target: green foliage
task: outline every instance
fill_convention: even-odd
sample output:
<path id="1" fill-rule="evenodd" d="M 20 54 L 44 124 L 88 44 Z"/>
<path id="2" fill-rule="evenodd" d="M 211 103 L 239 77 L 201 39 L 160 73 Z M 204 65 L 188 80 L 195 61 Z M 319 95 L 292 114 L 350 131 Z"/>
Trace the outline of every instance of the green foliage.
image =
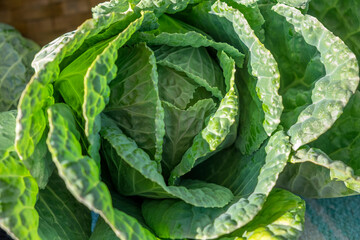
<path id="1" fill-rule="evenodd" d="M 88 239 L 91 234 L 91 215 L 88 209 L 74 198 L 72 194 L 68 191 L 63 181 L 55 171 L 50 179 L 45 189 L 41 190 L 39 193 L 37 202 L 35 208 L 39 214 L 39 228 L 38 232 L 41 239 L 54 239 L 59 240 L 63 239 L 70 240 L 72 239 L 77 240 Z"/>
<path id="2" fill-rule="evenodd" d="M 19 98 L 26 85 L 34 73 L 34 69 L 31 66 L 31 62 L 35 54 L 40 48 L 37 44 L 21 36 L 21 34 L 12 27 L 6 24 L 0 23 L 0 99 L 0 111 L 7 111 L 12 109 L 16 109 Z"/>
<path id="3" fill-rule="evenodd" d="M 243 227 L 224 237 L 220 238 L 220 240 L 259 239 L 294 239 L 303 229 L 305 207 L 304 202 L 298 197 L 284 190 L 278 189 L 274 189 L 269 195 L 262 209 L 254 219 L 250 223 Z"/>
<path id="4" fill-rule="evenodd" d="M 336 37 L 320 23 L 317 19 L 307 15 L 302 15 L 300 11 L 282 4 L 277 4 L 272 9 L 277 13 L 285 17 L 287 21 L 294 25 L 295 31 L 301 33 L 305 40 L 309 45 L 316 46 L 321 55 L 319 60 L 324 64 L 326 75 L 315 82 L 313 87 L 311 97 L 311 104 L 301 111 L 297 121 L 288 131 L 294 150 L 296 150 L 301 146 L 316 139 L 327 130 L 339 117 L 350 98 L 355 92 L 358 86 L 359 80 L 358 64 L 355 55 L 340 39 Z"/>
<path id="5" fill-rule="evenodd" d="M 360 193 L 360 108 L 359 75 L 358 14 L 359 4 L 354 0 L 339 1 L 307 0 L 177 0 L 112 0 L 93 7 L 93 16 L 74 31 L 62 36 L 40 49 L 32 64 L 36 73 L 28 66 L 37 48 L 6 25 L 0 25 L 0 49 L 3 56 L 0 61 L 0 120 L 0 226 L 14 239 L 120 239 L 124 240 L 165 239 L 297 239 L 303 230 L 305 209 L 304 201 L 293 193 L 306 197 L 339 197 Z M 91 211 L 101 216 L 91 232 Z M 19 97 L 18 111 L 8 111 L 16 106 Z"/>
<path id="6" fill-rule="evenodd" d="M 0 207 L 1 211 L 0 216 L 0 226 L 14 238 L 17 239 L 22 239 L 26 238 L 31 239 L 40 239 L 37 230 L 39 226 L 39 215 L 35 209 L 36 198 L 38 191 L 38 187 L 36 181 L 31 175 L 29 171 L 20 160 L 16 153 L 15 153 L 13 144 L 15 136 L 15 123 L 16 111 L 0 112 L 0 183 Z"/>

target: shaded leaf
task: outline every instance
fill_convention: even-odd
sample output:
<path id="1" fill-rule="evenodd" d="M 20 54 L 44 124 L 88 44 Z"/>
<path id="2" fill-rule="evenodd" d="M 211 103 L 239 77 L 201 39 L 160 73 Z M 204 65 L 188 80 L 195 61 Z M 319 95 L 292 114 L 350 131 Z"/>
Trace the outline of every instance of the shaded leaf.
<path id="1" fill-rule="evenodd" d="M 111 92 L 109 102 L 104 111 L 107 115 L 116 120 L 118 126 L 122 128 L 124 132 L 137 142 L 140 147 L 146 150 L 149 155 L 158 162 L 161 160 L 163 137 L 165 133 L 164 124 L 164 111 L 160 100 L 158 86 L 158 76 L 156 68 L 156 62 L 153 51 L 144 44 L 135 45 L 135 46 L 120 49 L 118 59 L 116 63 L 118 70 L 116 78 L 110 84 Z"/>
<path id="2" fill-rule="evenodd" d="M 157 170 L 157 166 L 156 162 L 151 160 L 147 154 L 142 149 L 138 147 L 134 141 L 126 136 L 116 125 L 114 121 L 104 116 L 102 119 L 103 126 L 101 132 L 102 137 L 109 143 L 104 152 L 106 155 L 106 159 L 110 167 L 113 179 L 118 189 L 122 194 L 129 195 L 138 195 L 153 198 L 179 198 L 186 202 L 195 206 L 208 207 L 221 207 L 227 204 L 233 197 L 231 191 L 221 186 L 198 181 L 186 181 L 180 186 L 167 186 L 162 176 Z"/>
<path id="3" fill-rule="evenodd" d="M 79 240 L 88 239 L 91 233 L 91 215 L 89 210 L 83 205 L 75 199 L 67 189 L 63 181 L 55 171 L 45 189 L 40 191 L 38 199 L 35 207 L 39 214 L 40 219 L 39 222 L 39 234 L 41 239 L 66 240 Z"/>
<path id="4" fill-rule="evenodd" d="M 235 65 L 234 60 L 230 58 L 222 51 L 220 54 L 220 61 L 224 72 L 225 82 L 229 83 L 230 87 L 224 98 L 221 101 L 219 106 L 214 114 L 210 118 L 205 127 L 195 138 L 190 148 L 185 153 L 182 158 L 180 163 L 172 170 L 169 180 L 169 184 L 175 184 L 181 176 L 187 173 L 196 165 L 200 163 L 216 151 L 225 145 L 230 145 L 233 141 L 233 133 L 237 131 L 238 107 L 238 99 L 237 90 L 235 84 Z"/>
<path id="5" fill-rule="evenodd" d="M 162 238 L 187 238 L 208 239 L 215 238 L 233 231 L 243 226 L 252 220 L 258 213 L 262 207 L 268 195 L 275 184 L 279 174 L 284 168 L 288 159 L 291 148 L 288 138 L 282 131 L 278 131 L 269 140 L 265 148 L 266 154 L 265 162 L 258 175 L 256 184 L 251 194 L 247 197 L 241 197 L 237 196 L 226 206 L 222 208 L 203 208 L 195 207 L 178 200 L 148 200 L 143 203 L 143 215 L 147 224 L 153 229 L 156 234 Z"/>
<path id="6" fill-rule="evenodd" d="M 31 66 L 31 62 L 36 52 L 40 50 L 40 48 L 36 43 L 21 36 L 21 34 L 12 27 L 6 24 L 0 23 L 0 51 L 1 55 L 0 62 L 0 111 L 7 111 L 11 109 L 15 109 L 21 94 L 35 70 Z"/>

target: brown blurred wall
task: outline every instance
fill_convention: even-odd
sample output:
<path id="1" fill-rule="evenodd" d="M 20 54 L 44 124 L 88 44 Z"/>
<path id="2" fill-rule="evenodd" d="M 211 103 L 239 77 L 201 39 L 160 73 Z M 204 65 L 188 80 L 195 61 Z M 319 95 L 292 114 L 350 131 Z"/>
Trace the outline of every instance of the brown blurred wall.
<path id="1" fill-rule="evenodd" d="M 18 29 L 24 36 L 33 40 L 41 45 L 44 45 L 62 34 L 73 30 L 87 19 L 91 17 L 91 8 L 101 2 L 106 0 L 0 0 L 0 21 L 11 25 Z"/>

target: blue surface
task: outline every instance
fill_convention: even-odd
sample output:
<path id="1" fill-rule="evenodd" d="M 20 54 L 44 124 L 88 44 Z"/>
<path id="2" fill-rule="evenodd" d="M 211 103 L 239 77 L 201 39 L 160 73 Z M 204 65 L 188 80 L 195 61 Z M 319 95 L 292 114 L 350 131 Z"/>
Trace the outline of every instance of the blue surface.
<path id="1" fill-rule="evenodd" d="M 306 199 L 307 206 L 306 207 L 305 231 L 300 239 L 303 240 L 355 240 L 360 240 L 360 196 L 352 196 L 350 197 L 327 199 Z"/>
<path id="2" fill-rule="evenodd" d="M 92 221 L 91 226 L 91 231 L 93 232 L 96 225 L 96 223 L 99 217 L 99 214 L 95 213 L 96 212 L 91 212 Z"/>

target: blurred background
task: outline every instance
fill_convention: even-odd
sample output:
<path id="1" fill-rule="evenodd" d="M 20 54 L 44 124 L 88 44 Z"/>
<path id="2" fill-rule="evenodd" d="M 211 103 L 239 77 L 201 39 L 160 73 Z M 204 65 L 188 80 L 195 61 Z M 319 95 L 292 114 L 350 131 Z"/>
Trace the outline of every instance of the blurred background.
<path id="1" fill-rule="evenodd" d="M 0 0 L 0 22 L 6 23 L 11 25 L 20 31 L 22 35 L 33 40 L 42 46 L 64 33 L 74 30 L 83 22 L 87 19 L 91 17 L 91 8 L 104 0 Z"/>

